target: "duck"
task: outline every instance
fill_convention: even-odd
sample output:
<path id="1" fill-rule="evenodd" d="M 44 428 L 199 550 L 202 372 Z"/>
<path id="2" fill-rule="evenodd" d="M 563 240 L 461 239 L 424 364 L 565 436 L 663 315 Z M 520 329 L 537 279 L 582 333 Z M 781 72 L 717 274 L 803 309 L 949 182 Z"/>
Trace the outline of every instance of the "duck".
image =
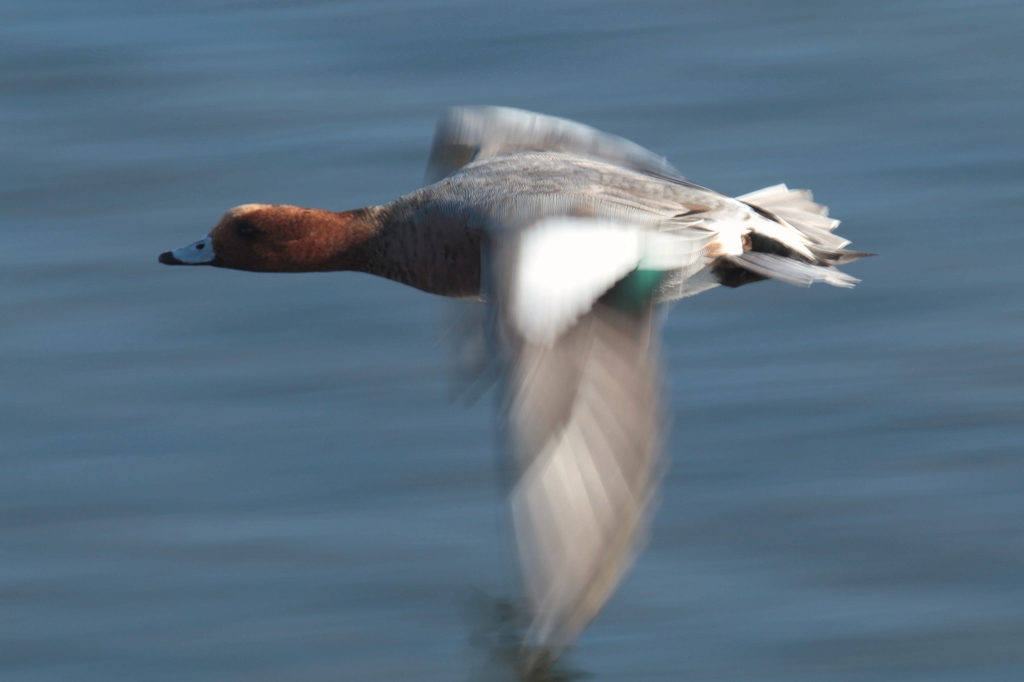
<path id="1" fill-rule="evenodd" d="M 833 232 L 839 224 L 808 190 L 791 190 L 784 183 L 733 198 L 689 182 L 666 159 L 630 141 L 566 119 L 505 107 L 454 107 L 437 124 L 423 188 L 383 205 L 339 212 L 286 205 L 248 204 L 229 209 L 203 239 L 159 255 L 159 263 L 266 272 L 356 271 L 379 276 L 485 311 L 475 316 L 490 364 L 501 367 L 501 427 L 509 511 L 525 614 L 521 659 L 524 670 L 549 669 L 601 611 L 643 546 L 666 457 L 657 310 L 664 304 L 720 286 L 734 288 L 770 278 L 802 287 L 817 283 L 849 288 L 859 281 L 837 267 L 871 254 L 846 249 L 849 242 Z"/>

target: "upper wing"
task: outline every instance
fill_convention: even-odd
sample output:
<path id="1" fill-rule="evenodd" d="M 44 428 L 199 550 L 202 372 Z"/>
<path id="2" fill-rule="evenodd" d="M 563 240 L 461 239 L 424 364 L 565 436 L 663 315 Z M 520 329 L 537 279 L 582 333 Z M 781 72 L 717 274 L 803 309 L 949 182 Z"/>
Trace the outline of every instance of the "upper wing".
<path id="1" fill-rule="evenodd" d="M 681 174 L 663 158 L 632 142 L 572 121 L 511 108 L 485 106 L 481 107 L 462 107 L 450 109 L 438 123 L 426 172 L 426 184 L 433 184 L 472 161 L 499 155 L 531 151 L 543 151 L 572 153 L 659 176 L 682 179 Z"/>
<path id="2" fill-rule="evenodd" d="M 531 618 L 527 638 L 535 656 L 555 656 L 574 641 L 609 598 L 645 537 L 646 522 L 660 472 L 664 420 L 661 407 L 660 366 L 653 320 L 653 284 L 625 293 L 624 284 L 640 274 L 647 251 L 664 252 L 660 243 L 643 245 L 653 232 L 614 220 L 535 216 L 525 228 L 496 230 L 489 245 L 491 300 L 496 306 L 497 335 L 505 349 L 505 431 L 512 467 L 510 502 L 520 569 Z M 690 242 L 691 254 L 675 249 L 673 266 L 686 259 L 703 264 L 702 249 Z"/>

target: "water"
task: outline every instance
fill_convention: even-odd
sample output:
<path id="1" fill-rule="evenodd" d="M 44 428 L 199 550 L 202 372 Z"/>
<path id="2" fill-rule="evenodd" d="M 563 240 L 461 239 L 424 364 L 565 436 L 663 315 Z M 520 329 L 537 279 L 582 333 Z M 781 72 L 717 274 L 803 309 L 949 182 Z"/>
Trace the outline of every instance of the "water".
<path id="1" fill-rule="evenodd" d="M 694 181 L 734 195 L 779 182 L 814 189 L 858 248 L 882 254 L 847 268 L 864 282 L 853 291 L 768 284 L 709 292 L 674 307 L 664 341 L 671 374 L 674 459 L 648 552 L 570 657 L 569 664 L 605 680 L 1017 680 L 1024 676 L 1024 308 L 1020 305 L 1024 158 L 1024 7 L 1018 2 L 706 3 L 236 2 L 9 2 L 0 7 L 0 463 L 0 677 L 7 680 L 465 680 L 485 675 L 472 637 L 474 593 L 497 598 L 508 590 L 501 500 L 495 486 L 493 422 L 487 400 L 469 410 L 451 407 L 433 300 L 411 289 L 358 274 L 270 275 L 158 266 L 156 254 L 199 238 L 229 206 L 255 201 L 342 209 L 383 202 L 419 186 L 436 115 L 451 103 L 492 103 L 566 116 L 621 134 L 664 154 Z"/>

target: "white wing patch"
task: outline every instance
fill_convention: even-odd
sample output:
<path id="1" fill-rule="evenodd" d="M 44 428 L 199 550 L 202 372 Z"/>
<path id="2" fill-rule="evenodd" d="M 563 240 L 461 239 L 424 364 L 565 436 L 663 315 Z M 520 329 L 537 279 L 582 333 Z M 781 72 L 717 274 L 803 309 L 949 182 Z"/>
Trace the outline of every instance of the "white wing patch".
<path id="1" fill-rule="evenodd" d="M 520 239 L 517 266 L 512 274 L 510 310 L 513 323 L 527 341 L 543 345 L 550 345 L 618 281 L 638 266 L 643 256 L 644 230 L 635 226 L 607 220 L 568 218 L 551 218 L 539 222 L 523 233 Z"/>
<path id="2" fill-rule="evenodd" d="M 633 270 L 680 271 L 685 278 L 704 266 L 710 235 L 703 230 L 682 230 L 674 232 L 658 232 L 647 226 L 607 219 L 559 217 L 541 220 L 522 233 L 518 246 L 518 254 L 510 289 L 510 312 L 513 323 L 520 334 L 531 343 L 549 345 L 591 308 L 598 299 Z"/>

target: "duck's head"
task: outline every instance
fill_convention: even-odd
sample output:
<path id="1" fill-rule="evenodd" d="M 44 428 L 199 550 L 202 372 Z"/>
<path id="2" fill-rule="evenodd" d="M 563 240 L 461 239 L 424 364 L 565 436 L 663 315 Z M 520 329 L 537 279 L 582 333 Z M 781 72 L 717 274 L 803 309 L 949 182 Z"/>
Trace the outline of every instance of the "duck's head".
<path id="1" fill-rule="evenodd" d="M 159 262 L 171 265 L 207 265 L 240 270 L 278 272 L 299 272 L 352 269 L 357 265 L 358 249 L 375 231 L 366 210 L 339 213 L 284 205 L 247 204 L 228 210 L 206 237 L 184 247 L 163 253 L 159 257 Z"/>

